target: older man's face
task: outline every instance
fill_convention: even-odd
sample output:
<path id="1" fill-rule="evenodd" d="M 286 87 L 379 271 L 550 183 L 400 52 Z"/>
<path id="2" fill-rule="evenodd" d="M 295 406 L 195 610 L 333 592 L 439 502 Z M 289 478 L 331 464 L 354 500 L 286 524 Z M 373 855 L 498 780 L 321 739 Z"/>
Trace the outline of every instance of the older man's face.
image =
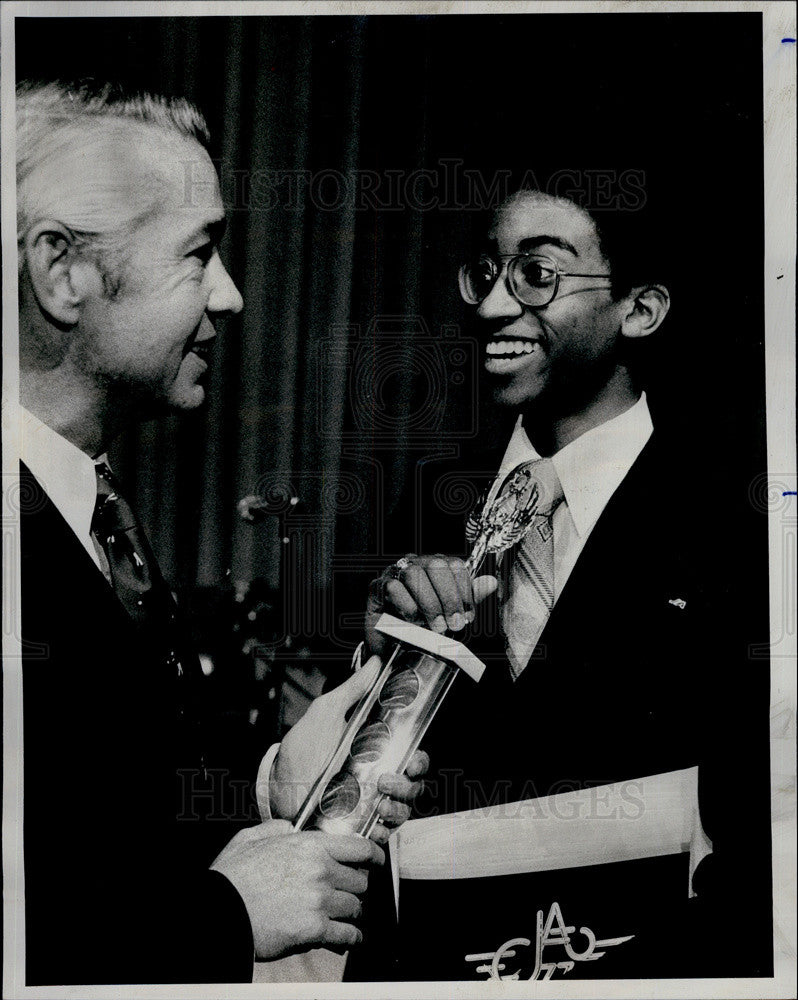
<path id="1" fill-rule="evenodd" d="M 193 140 L 137 128 L 134 139 L 124 144 L 113 170 L 125 172 L 124 188 L 137 189 L 148 184 L 156 195 L 156 208 L 134 233 L 120 265 L 121 286 L 117 294 L 110 298 L 99 274 L 80 312 L 79 351 L 83 368 L 96 381 L 123 390 L 145 414 L 164 408 L 191 409 L 201 405 L 205 396 L 203 380 L 208 368 L 208 355 L 214 335 L 213 316 L 241 311 L 242 298 L 218 257 L 217 247 L 225 218 L 215 170 L 205 150 Z"/>
<path id="2" fill-rule="evenodd" d="M 511 295 L 504 270 L 486 298 L 475 308 L 484 334 L 484 367 L 490 379 L 498 403 L 520 409 L 543 398 L 558 411 L 583 405 L 600 389 L 615 367 L 622 306 L 613 300 L 609 290 L 609 280 L 577 277 L 562 277 L 556 298 L 544 307 L 534 309 L 522 304 Z M 499 208 L 485 248 L 491 256 L 516 254 L 527 251 L 548 256 L 567 274 L 600 275 L 609 272 L 592 218 L 575 205 L 532 192 L 524 192 L 509 199 Z"/>

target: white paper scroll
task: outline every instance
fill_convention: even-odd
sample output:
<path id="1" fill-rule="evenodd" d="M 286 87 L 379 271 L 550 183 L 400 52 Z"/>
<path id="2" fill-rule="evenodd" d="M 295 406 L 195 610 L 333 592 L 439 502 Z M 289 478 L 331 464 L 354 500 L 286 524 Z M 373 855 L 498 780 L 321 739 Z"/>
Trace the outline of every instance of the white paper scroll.
<path id="1" fill-rule="evenodd" d="M 700 862 L 713 848 L 701 825 L 698 806 L 697 767 L 597 787 L 469 811 L 409 821 L 391 838 L 391 858 L 397 892 L 399 879 L 460 879 L 557 870 L 689 852 L 690 884 L 685 888 L 692 895 L 692 875 Z"/>

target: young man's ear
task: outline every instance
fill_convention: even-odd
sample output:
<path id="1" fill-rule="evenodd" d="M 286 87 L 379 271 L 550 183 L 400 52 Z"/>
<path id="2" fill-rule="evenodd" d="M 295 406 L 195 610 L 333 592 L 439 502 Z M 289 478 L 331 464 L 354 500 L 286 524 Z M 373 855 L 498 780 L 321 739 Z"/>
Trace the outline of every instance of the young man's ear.
<path id="1" fill-rule="evenodd" d="M 634 339 L 646 337 L 654 333 L 662 323 L 670 308 L 670 296 L 666 287 L 659 285 L 649 285 L 633 289 L 628 297 L 631 307 L 624 318 L 621 327 L 621 335 Z"/>
<path id="2" fill-rule="evenodd" d="M 24 252 L 31 286 L 41 309 L 57 323 L 64 326 L 73 326 L 79 319 L 84 281 L 76 281 L 75 269 L 78 262 L 75 236 L 62 224 L 53 220 L 41 220 L 31 227 L 24 240 Z"/>

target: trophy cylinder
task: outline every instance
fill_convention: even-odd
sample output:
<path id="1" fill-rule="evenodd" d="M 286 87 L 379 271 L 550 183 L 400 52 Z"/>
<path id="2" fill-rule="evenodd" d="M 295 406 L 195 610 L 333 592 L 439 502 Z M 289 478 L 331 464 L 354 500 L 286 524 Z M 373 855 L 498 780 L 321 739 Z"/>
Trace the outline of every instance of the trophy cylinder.
<path id="1" fill-rule="evenodd" d="M 308 795 L 294 823 L 294 829 L 317 829 L 333 833 L 354 833 L 368 837 L 379 818 L 378 808 L 382 795 L 377 790 L 377 781 L 384 773 L 402 773 L 459 671 L 465 672 L 478 682 L 486 666 L 459 641 L 383 613 L 374 628 L 398 643 L 372 691 L 361 700 L 334 755 Z M 531 470 L 543 461 L 521 463 L 500 482 L 498 490 L 491 489 L 479 511 L 469 519 L 467 534 L 473 545 L 466 566 L 473 578 L 487 554 L 500 555 L 521 540 L 536 516 L 550 513 L 551 504 L 545 509 L 546 496 L 541 494 L 542 482 Z"/>
<path id="2" fill-rule="evenodd" d="M 353 833 L 368 836 L 379 818 L 378 805 L 383 795 L 377 791 L 377 781 L 385 772 L 402 773 L 459 671 L 455 664 L 411 648 L 399 646 L 389 665 L 390 669 L 367 718 L 355 737 L 343 765 L 321 791 L 318 805 L 303 827 L 334 833 Z"/>

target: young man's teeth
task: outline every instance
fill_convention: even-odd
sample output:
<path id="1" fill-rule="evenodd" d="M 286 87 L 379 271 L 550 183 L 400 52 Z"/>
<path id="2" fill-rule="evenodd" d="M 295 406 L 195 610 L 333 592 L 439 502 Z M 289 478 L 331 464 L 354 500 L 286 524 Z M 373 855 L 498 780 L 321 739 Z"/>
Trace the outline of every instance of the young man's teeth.
<path id="1" fill-rule="evenodd" d="M 519 341 L 489 341 L 486 346 L 487 354 L 496 356 L 507 355 L 520 355 L 532 353 L 534 346 L 534 342 L 517 340 Z"/>

